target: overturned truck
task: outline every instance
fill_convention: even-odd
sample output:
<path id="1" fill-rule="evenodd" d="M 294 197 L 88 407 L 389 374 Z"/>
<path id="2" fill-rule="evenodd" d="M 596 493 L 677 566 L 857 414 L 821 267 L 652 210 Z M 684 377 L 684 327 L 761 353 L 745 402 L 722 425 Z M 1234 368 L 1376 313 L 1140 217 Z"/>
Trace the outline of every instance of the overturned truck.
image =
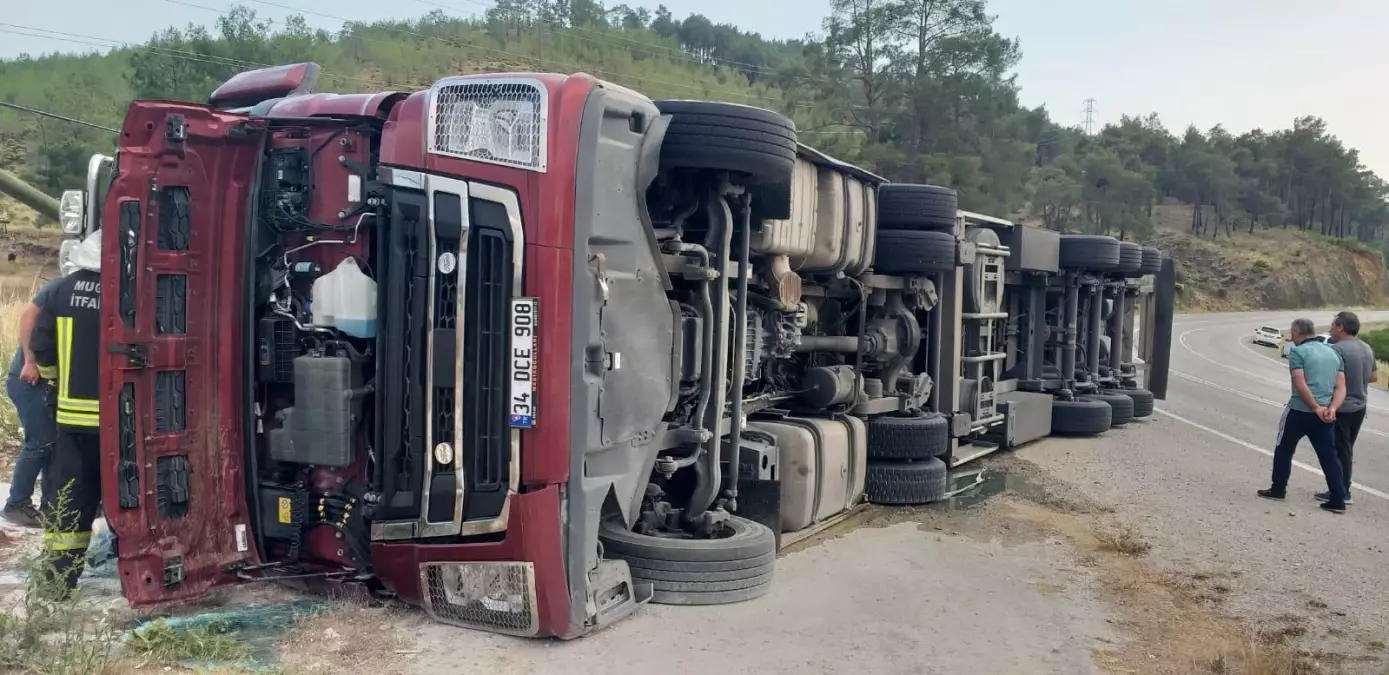
<path id="1" fill-rule="evenodd" d="M 518 74 L 452 77 L 418 93 L 309 94 L 318 67 L 298 64 L 237 75 L 201 104 L 137 100 L 128 109 L 100 213 L 70 231 L 102 227 L 104 240 L 103 489 L 126 597 L 140 607 L 193 599 L 220 585 L 289 578 L 364 588 L 421 605 L 441 622 L 517 635 L 574 638 L 623 618 L 643 603 L 716 604 L 756 598 L 770 589 L 781 534 L 809 529 L 863 503 L 920 504 L 944 498 L 949 467 L 1052 433 L 1095 434 L 1148 412 L 1164 385 L 1171 316 L 1171 268 L 1157 252 L 1103 237 L 1070 237 L 960 210 L 948 188 L 895 184 L 799 144 L 791 121 L 765 109 L 702 101 L 659 101 L 586 75 Z"/>

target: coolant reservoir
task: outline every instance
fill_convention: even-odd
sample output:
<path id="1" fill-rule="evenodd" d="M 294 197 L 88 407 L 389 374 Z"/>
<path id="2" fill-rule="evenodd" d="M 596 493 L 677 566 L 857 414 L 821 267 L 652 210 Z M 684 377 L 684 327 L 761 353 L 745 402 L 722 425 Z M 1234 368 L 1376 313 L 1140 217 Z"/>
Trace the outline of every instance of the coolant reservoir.
<path id="1" fill-rule="evenodd" d="M 377 322 L 377 291 L 376 282 L 361 271 L 354 258 L 346 258 L 332 271 L 316 279 L 312 287 L 312 303 L 313 323 L 318 326 L 334 327 L 351 336 L 361 338 L 375 338 Z"/>

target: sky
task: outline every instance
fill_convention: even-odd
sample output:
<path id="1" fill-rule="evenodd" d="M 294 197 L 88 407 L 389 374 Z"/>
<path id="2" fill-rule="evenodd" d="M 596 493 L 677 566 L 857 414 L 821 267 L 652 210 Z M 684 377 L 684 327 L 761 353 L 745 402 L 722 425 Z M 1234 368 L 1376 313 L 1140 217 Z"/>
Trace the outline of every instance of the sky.
<path id="1" fill-rule="evenodd" d="M 1344 142 L 1361 150 L 1362 163 L 1389 178 L 1389 135 L 1381 131 L 1389 98 L 1382 76 L 1389 52 L 1382 28 L 1389 24 L 1389 3 L 1370 0 L 1169 0 L 1165 3 L 1132 0 L 988 0 L 989 11 L 997 16 L 996 30 L 1021 41 L 1023 58 L 1016 71 L 1025 105 L 1045 105 L 1057 123 L 1081 124 L 1086 99 L 1094 99 L 1096 125 L 1118 120 L 1121 114 L 1156 114 L 1178 135 L 1191 123 L 1205 131 L 1218 123 L 1235 135 L 1254 128 L 1285 128 L 1299 115 L 1320 115 Z M 19 0 L 9 3 L 0 24 L 0 58 L 32 53 L 91 49 L 82 44 L 10 34 L 16 25 L 125 42 L 143 42 L 156 28 L 191 23 L 208 24 L 234 0 L 52 0 L 48 2 Z M 829 0 L 664 0 L 678 18 L 693 12 L 771 37 L 799 37 L 818 30 L 829 9 Z M 438 9 L 463 18 L 483 12 L 491 3 L 484 0 L 241 0 L 260 14 L 277 19 L 302 11 L 311 24 L 336 30 L 340 22 L 308 14 L 318 12 L 364 21 L 413 17 Z M 656 2 L 628 0 L 627 4 L 654 7 Z"/>

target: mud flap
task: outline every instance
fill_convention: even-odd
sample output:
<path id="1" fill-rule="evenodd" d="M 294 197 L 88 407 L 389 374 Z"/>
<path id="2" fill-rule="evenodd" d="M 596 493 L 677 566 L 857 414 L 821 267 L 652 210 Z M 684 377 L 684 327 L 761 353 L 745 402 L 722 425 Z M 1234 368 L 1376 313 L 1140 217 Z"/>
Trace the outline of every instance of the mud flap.
<path id="1" fill-rule="evenodd" d="M 1169 258 L 1164 258 L 1160 270 L 1155 276 L 1152 298 L 1153 311 L 1144 313 L 1150 324 L 1142 327 L 1150 336 L 1150 353 L 1144 355 L 1148 370 L 1145 383 L 1156 399 L 1165 400 L 1168 385 L 1174 314 L 1175 314 L 1175 263 Z"/>

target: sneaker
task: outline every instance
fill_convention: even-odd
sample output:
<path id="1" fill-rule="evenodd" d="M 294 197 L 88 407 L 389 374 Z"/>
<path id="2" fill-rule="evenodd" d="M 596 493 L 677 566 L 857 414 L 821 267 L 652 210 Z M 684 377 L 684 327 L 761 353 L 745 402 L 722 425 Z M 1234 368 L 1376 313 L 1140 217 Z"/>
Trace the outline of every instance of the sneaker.
<path id="1" fill-rule="evenodd" d="M 1283 501 L 1286 497 L 1286 493 L 1283 491 L 1276 491 L 1272 489 L 1264 489 L 1257 492 L 1258 496 L 1262 498 L 1278 501 Z"/>
<path id="2" fill-rule="evenodd" d="M 1328 502 L 1321 503 L 1320 508 L 1327 511 L 1340 514 L 1346 513 L 1346 505 L 1343 503 Z"/>
<path id="3" fill-rule="evenodd" d="M 0 517 L 22 527 L 38 529 L 42 528 L 38 511 L 31 503 L 23 502 L 18 504 L 6 505 L 0 512 Z"/>
<path id="4" fill-rule="evenodd" d="M 1330 492 L 1320 492 L 1315 494 L 1316 500 L 1322 502 L 1326 502 L 1330 500 Z M 1352 497 L 1348 496 L 1345 500 L 1345 504 L 1349 505 L 1354 503 Z"/>

